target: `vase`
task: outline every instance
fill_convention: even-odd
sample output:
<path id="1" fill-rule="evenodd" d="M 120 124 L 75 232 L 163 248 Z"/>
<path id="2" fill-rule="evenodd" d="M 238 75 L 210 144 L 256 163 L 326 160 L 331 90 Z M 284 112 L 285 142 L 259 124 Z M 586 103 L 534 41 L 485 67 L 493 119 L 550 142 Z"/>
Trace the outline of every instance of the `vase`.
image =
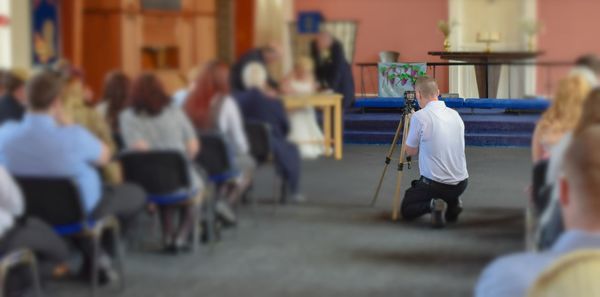
<path id="1" fill-rule="evenodd" d="M 535 50 L 535 37 L 536 36 L 532 35 L 528 37 L 528 49 L 530 52 L 534 52 Z"/>
<path id="2" fill-rule="evenodd" d="M 446 52 L 450 51 L 451 47 L 451 45 L 448 37 L 447 36 L 444 40 L 443 47 Z"/>

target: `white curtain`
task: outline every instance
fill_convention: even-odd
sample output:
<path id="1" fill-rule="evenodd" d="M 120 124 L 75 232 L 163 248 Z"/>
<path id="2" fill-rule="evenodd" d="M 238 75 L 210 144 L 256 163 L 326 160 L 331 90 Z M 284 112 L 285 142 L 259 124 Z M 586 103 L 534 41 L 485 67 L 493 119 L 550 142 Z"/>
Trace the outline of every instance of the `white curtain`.
<path id="1" fill-rule="evenodd" d="M 292 56 L 289 27 L 289 23 L 294 19 L 294 0 L 257 0 L 255 10 L 255 46 L 263 46 L 272 42 L 278 43 L 282 48 L 283 54 L 283 58 L 280 64 L 274 66 L 271 70 L 273 74 L 276 78 L 280 78 L 291 70 L 293 61 Z"/>

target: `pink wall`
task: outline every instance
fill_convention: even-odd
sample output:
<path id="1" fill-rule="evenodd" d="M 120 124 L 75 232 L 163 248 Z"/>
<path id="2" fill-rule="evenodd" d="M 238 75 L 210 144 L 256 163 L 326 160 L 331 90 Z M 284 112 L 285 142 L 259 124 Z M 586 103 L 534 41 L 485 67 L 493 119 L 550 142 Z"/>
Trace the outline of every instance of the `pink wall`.
<path id="1" fill-rule="evenodd" d="M 356 45 L 355 62 L 378 62 L 378 53 L 383 50 L 394 50 L 401 53 L 400 61 L 440 61 L 434 57 L 427 55 L 428 51 L 443 49 L 443 36 L 437 29 L 437 22 L 441 19 L 447 19 L 448 6 L 446 0 L 295 0 L 295 11 L 320 11 L 327 20 L 355 20 L 359 22 Z M 447 91 L 448 87 L 447 76 L 447 69 L 439 68 L 436 74 L 443 92 Z M 354 67 L 356 86 L 358 92 L 360 87 L 357 67 Z M 369 92 L 375 91 L 370 88 Z"/>
<path id="2" fill-rule="evenodd" d="M 539 36 L 539 49 L 546 53 L 539 59 L 545 61 L 573 61 L 580 55 L 590 53 L 595 53 L 600 55 L 600 36 L 598 32 L 600 29 L 600 1 L 596 0 L 571 0 L 567 1 L 559 0 L 538 0 L 538 15 L 545 28 Z M 538 90 L 544 93 L 547 93 L 548 73 L 542 70 L 538 72 Z M 569 68 L 567 67 L 562 67 L 551 72 L 550 77 L 551 85 L 555 85 L 555 81 L 566 74 Z"/>

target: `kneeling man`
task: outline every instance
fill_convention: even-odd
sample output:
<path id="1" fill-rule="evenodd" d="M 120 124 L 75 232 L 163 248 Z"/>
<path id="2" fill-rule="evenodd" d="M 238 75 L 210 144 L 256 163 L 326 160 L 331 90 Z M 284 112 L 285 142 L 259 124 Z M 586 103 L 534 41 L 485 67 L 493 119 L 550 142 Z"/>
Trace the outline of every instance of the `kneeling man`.
<path id="1" fill-rule="evenodd" d="M 439 90 L 436 81 L 432 78 L 422 77 L 416 80 L 415 87 L 416 97 L 421 109 L 413 114 L 410 123 L 410 127 L 406 142 L 406 151 L 408 156 L 418 156 L 421 179 L 412 182 L 412 186 L 406 191 L 401 207 L 401 212 L 404 219 L 411 220 L 431 212 L 433 226 L 439 228 L 444 227 L 446 222 L 455 222 L 463 208 L 459 197 L 466 190 L 468 175 L 465 154 L 464 123 L 457 112 L 447 107 L 444 102 L 438 100 Z"/>

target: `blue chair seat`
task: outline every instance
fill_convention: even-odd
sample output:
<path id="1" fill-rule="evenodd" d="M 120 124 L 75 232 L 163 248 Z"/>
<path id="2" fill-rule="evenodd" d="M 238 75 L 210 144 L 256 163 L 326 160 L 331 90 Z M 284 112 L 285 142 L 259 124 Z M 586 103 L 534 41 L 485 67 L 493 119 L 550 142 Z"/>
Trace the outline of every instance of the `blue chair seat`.
<path id="1" fill-rule="evenodd" d="M 68 236 L 77 234 L 82 232 L 87 229 L 92 229 L 97 223 L 97 221 L 93 219 L 89 219 L 84 223 L 80 222 L 72 224 L 62 225 L 57 225 L 53 226 L 53 228 L 59 235 L 64 236 Z"/>
<path id="2" fill-rule="evenodd" d="M 150 194 L 147 196 L 147 200 L 152 203 L 159 205 L 167 205 L 179 203 L 187 200 L 196 195 L 199 189 L 183 189 L 176 192 L 167 194 Z"/>
<path id="3" fill-rule="evenodd" d="M 232 170 L 219 174 L 209 176 L 210 181 L 213 182 L 217 184 L 221 184 L 235 178 L 239 176 L 241 174 L 237 171 L 235 170 Z"/>

